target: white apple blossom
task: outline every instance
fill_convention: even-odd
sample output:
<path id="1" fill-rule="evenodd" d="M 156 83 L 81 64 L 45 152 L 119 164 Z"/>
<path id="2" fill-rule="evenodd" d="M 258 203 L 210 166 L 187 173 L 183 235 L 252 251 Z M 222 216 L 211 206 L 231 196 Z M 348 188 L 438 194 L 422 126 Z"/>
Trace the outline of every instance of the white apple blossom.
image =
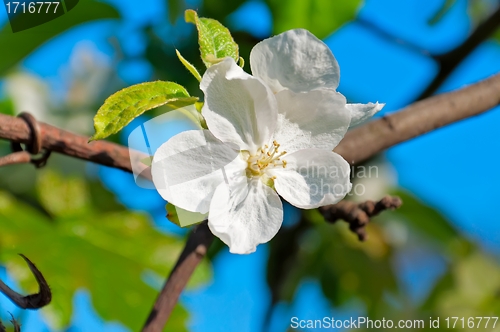
<path id="1" fill-rule="evenodd" d="M 253 75 L 262 79 L 271 89 L 275 93 L 285 90 L 290 90 L 294 92 L 306 92 L 318 89 L 329 89 L 336 90 L 339 84 L 340 74 L 338 63 L 328 46 L 305 29 L 291 30 L 258 43 L 252 50 L 250 57 L 250 62 Z M 366 104 L 346 104 L 351 114 L 350 127 L 355 126 L 365 121 L 382 109 L 385 104 L 373 103 Z"/>
<path id="2" fill-rule="evenodd" d="M 334 56 L 326 45 L 307 31 L 301 29 L 288 31 L 257 44 L 251 52 L 250 60 L 253 76 L 246 73 L 230 58 L 210 67 L 203 76 L 200 87 L 206 97 L 202 112 L 209 130 L 193 130 L 178 134 L 162 145 L 154 155 L 152 170 L 154 184 L 164 199 L 185 210 L 208 214 L 208 224 L 211 231 L 230 247 L 230 252 L 243 254 L 255 251 L 258 244 L 268 242 L 278 231 L 283 221 L 283 209 L 279 195 L 294 206 L 306 209 L 337 203 L 351 190 L 349 164 L 339 155 L 331 151 L 343 137 L 349 126 L 364 120 L 384 105 L 377 104 L 346 104 L 345 97 L 336 91 L 339 80 L 339 68 Z"/>

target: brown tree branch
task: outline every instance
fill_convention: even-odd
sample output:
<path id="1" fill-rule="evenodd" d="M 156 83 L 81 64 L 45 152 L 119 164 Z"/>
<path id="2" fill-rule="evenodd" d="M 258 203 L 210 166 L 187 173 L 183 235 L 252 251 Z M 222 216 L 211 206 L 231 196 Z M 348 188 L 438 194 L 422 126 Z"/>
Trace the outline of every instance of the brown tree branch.
<path id="1" fill-rule="evenodd" d="M 38 121 L 42 138 L 42 148 L 77 158 L 120 169 L 125 171 L 132 172 L 132 167 L 128 148 L 114 143 L 103 141 L 95 141 L 88 143 L 89 137 L 78 135 Z M 31 131 L 28 125 L 23 119 L 2 114 L 0 114 L 0 138 L 6 139 L 16 143 L 28 144 L 31 143 Z M 139 160 L 147 155 L 138 152 L 132 156 L 134 161 L 140 163 Z"/>
<path id="2" fill-rule="evenodd" d="M 485 112 L 500 104 L 500 73 L 487 79 L 455 91 L 431 97 L 413 104 L 399 111 L 349 131 L 334 151 L 340 154 L 352 165 L 363 161 L 390 147 L 441 127 Z"/>
<path id="3" fill-rule="evenodd" d="M 145 332 L 153 332 L 162 331 L 172 311 L 176 304 L 181 293 L 195 269 L 206 254 L 210 245 L 214 238 L 208 227 L 207 222 L 205 221 L 192 230 L 185 247 L 158 297 L 142 331 Z"/>
<path id="4" fill-rule="evenodd" d="M 356 128 L 348 133 L 335 150 L 352 164 L 360 162 L 389 147 L 443 126 L 487 111 L 500 103 L 500 73 L 485 80 L 456 91 L 429 98 L 411 105 L 401 111 Z M 132 172 L 128 148 L 110 142 L 100 141 L 89 143 L 87 137 L 76 135 L 50 125 L 39 123 L 42 136 L 42 148 L 82 159 Z M 213 239 L 207 226 L 199 226 L 196 232 L 191 233 L 184 250 L 160 295 L 147 325 L 148 331 L 161 331 L 161 328 L 154 330 L 166 321 L 171 310 L 172 299 L 177 300 L 184 284 L 205 252 L 198 247 L 204 248 L 203 239 Z M 0 137 L 15 142 L 30 144 L 30 129 L 22 119 L 0 114 Z M 138 153 L 133 159 L 138 161 L 145 156 Z M 167 314 L 163 315 L 162 310 L 166 310 Z M 143 173 L 148 175 L 148 168 Z"/>
<path id="5" fill-rule="evenodd" d="M 358 163 L 392 146 L 454 122 L 483 113 L 500 104 L 500 73 L 487 79 L 455 91 L 431 97 L 425 100 L 417 102 L 397 112 L 349 131 L 335 151 L 341 155 L 352 164 Z M 42 134 L 42 148 L 99 164 L 133 172 L 128 148 L 120 145 L 104 141 L 95 141 L 88 144 L 88 137 L 79 135 L 39 122 Z M 27 124 L 21 119 L 6 115 L 0 114 L 0 138 L 24 144 L 30 143 L 30 130 Z M 146 155 L 138 152 L 133 152 L 133 162 L 140 162 Z M 146 167 L 143 173 L 147 176 L 148 169 Z"/>
<path id="6" fill-rule="evenodd" d="M 349 200 L 344 200 L 336 204 L 322 207 L 318 209 L 327 222 L 333 223 L 340 219 L 346 221 L 349 225 L 351 231 L 358 235 L 359 240 L 362 241 L 366 240 L 367 236 L 365 228 L 371 218 L 386 210 L 393 210 L 399 208 L 402 204 L 402 200 L 398 197 L 387 196 L 376 202 L 369 200 L 361 203 L 357 203 Z"/>
<path id="7" fill-rule="evenodd" d="M 42 274 L 30 260 L 24 255 L 20 254 L 21 257 L 25 260 L 34 276 L 39 286 L 39 292 L 35 294 L 24 296 L 18 293 L 13 290 L 0 280 L 0 291 L 6 296 L 14 303 L 18 306 L 23 309 L 37 309 L 41 308 L 45 306 L 51 302 L 52 296 L 50 288 Z"/>

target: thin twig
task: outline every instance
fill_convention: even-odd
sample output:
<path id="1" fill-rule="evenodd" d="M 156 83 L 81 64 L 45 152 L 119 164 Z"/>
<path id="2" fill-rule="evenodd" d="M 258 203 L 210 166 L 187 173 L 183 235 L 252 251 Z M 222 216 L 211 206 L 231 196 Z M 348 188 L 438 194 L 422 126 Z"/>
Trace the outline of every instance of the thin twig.
<path id="1" fill-rule="evenodd" d="M 483 42 L 493 34 L 500 26 L 500 4 L 495 11 L 484 21 L 479 25 L 461 45 L 447 53 L 433 57 L 437 60 L 440 67 L 438 74 L 422 93 L 418 96 L 417 100 L 421 100 L 433 95 L 459 64 Z"/>
<path id="2" fill-rule="evenodd" d="M 435 60 L 439 66 L 439 70 L 437 74 L 434 78 L 415 100 L 421 100 L 429 97 L 434 94 L 437 90 L 449 76 L 467 56 L 471 54 L 477 47 L 494 33 L 500 26 L 500 5 L 496 10 L 475 29 L 459 46 L 443 54 L 432 54 L 428 51 L 406 40 L 400 38 L 382 28 L 378 25 L 374 23 L 368 18 L 360 16 L 355 19 L 356 23 L 366 28 L 371 32 L 375 33 L 380 37 L 394 43 L 401 45 L 414 52 L 428 56 Z"/>
<path id="3" fill-rule="evenodd" d="M 371 218 L 377 215 L 384 210 L 393 210 L 399 208 L 402 204 L 402 200 L 398 197 L 387 196 L 376 202 L 369 200 L 361 203 L 357 203 L 352 201 L 344 200 L 336 204 L 322 207 L 318 209 L 327 222 L 333 223 L 340 219 L 346 221 L 349 225 L 352 232 L 356 233 L 360 241 L 366 240 L 367 236 L 365 228 Z"/>
<path id="4" fill-rule="evenodd" d="M 500 104 L 500 73 L 487 79 L 455 91 L 431 97 L 413 104 L 399 111 L 349 131 L 334 151 L 341 155 L 352 165 L 363 161 L 390 147 L 441 127 L 485 112 Z"/>
<path id="5" fill-rule="evenodd" d="M 12 323 L 14 329 L 13 332 L 21 332 L 21 324 L 16 320 L 12 314 L 11 313 L 11 318 L 10 322 Z"/>
<path id="6" fill-rule="evenodd" d="M 145 332 L 158 332 L 162 331 L 172 311 L 175 306 L 182 291 L 186 285 L 190 277 L 207 252 L 209 247 L 212 242 L 214 237 L 210 231 L 206 221 L 193 229 L 179 258 L 157 299 L 142 331 Z"/>
<path id="7" fill-rule="evenodd" d="M 13 290 L 0 280 L 0 291 L 14 303 L 18 306 L 23 309 L 38 309 L 43 307 L 50 303 L 52 296 L 50 288 L 48 284 L 42 274 L 32 262 L 24 255 L 20 254 L 20 255 L 27 263 L 39 286 L 39 291 L 38 293 L 25 296 L 18 293 Z"/>
<path id="8" fill-rule="evenodd" d="M 385 40 L 393 44 L 397 44 L 403 47 L 412 52 L 420 54 L 425 56 L 429 56 L 436 59 L 428 50 L 408 40 L 403 39 L 395 35 L 391 32 L 389 30 L 385 29 L 378 24 L 373 21 L 370 17 L 362 16 L 357 16 L 353 23 L 359 25 L 371 33 L 376 34 L 380 38 Z"/>
<path id="9" fill-rule="evenodd" d="M 21 324 L 16 320 L 12 314 L 9 315 L 11 315 L 11 319 L 10 322 L 12 323 L 13 327 L 13 331 L 16 332 L 21 332 Z M 0 332 L 7 332 L 6 328 L 0 320 Z"/>
<path id="10" fill-rule="evenodd" d="M 23 151 L 19 151 L 21 152 L 15 152 L 0 158 L 0 167 L 3 166 L 15 164 L 19 164 L 28 163 L 31 161 L 31 156 L 29 152 Z"/>

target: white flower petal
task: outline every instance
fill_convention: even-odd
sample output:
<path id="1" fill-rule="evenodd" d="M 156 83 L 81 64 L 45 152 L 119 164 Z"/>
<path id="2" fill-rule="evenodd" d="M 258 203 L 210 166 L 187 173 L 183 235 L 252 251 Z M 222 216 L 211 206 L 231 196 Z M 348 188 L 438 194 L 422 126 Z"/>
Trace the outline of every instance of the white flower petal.
<path id="1" fill-rule="evenodd" d="M 206 120 L 208 127 L 213 134 L 223 142 L 229 142 L 237 144 L 243 150 L 254 151 L 269 140 L 275 128 L 277 115 L 277 103 L 272 91 L 260 80 L 246 73 L 231 58 L 227 58 L 220 63 L 209 68 L 203 76 L 200 86 L 205 95 L 205 102 L 202 113 Z"/>
<path id="2" fill-rule="evenodd" d="M 385 105 L 384 103 L 380 104 L 378 103 L 358 104 L 359 103 L 353 104 L 348 104 L 345 106 L 350 110 L 351 114 L 351 120 L 350 127 L 358 125 L 364 122 L 370 118 L 384 107 Z"/>
<path id="3" fill-rule="evenodd" d="M 287 31 L 258 43 L 251 51 L 250 58 L 251 69 L 253 75 L 265 81 L 275 93 L 287 88 L 296 92 L 301 92 L 319 88 L 327 88 L 336 89 L 339 83 L 340 73 L 338 63 L 328 46 L 305 29 L 296 29 Z"/>
<path id="4" fill-rule="evenodd" d="M 331 89 L 320 89 L 307 92 L 299 93 L 295 93 L 289 90 L 283 90 L 276 95 L 278 102 L 278 119 L 276 131 L 273 137 L 281 146 L 280 150 L 290 153 L 304 149 L 314 148 L 332 150 L 338 144 L 345 134 L 349 126 L 351 119 L 349 110 L 346 107 L 346 101 L 344 96 Z"/>
<path id="5" fill-rule="evenodd" d="M 244 189 L 240 187 L 237 192 L 229 190 L 227 184 L 221 184 L 216 190 L 211 203 L 208 220 L 208 225 L 212 232 L 228 245 L 231 253 L 247 254 L 255 251 L 258 244 L 265 243 L 272 239 L 276 234 L 281 226 L 283 219 L 283 210 L 281 200 L 273 189 L 263 184 L 259 179 L 252 180 Z"/>
<path id="6" fill-rule="evenodd" d="M 223 143 L 216 138 L 207 130 L 191 130 L 176 135 L 159 147 L 154 156 L 151 168 L 153 181 L 157 190 L 164 199 L 177 206 L 188 211 L 204 213 L 208 212 L 211 199 L 216 187 L 221 183 L 230 178 L 234 178 L 236 173 L 244 177 L 244 171 L 247 165 L 240 157 L 236 146 Z"/>
<path id="7" fill-rule="evenodd" d="M 344 198 L 346 194 L 350 192 L 352 186 L 350 182 L 350 168 L 348 163 L 339 155 L 333 152 L 317 149 L 309 149 L 296 152 L 286 156 L 287 164 L 285 168 L 276 168 L 269 171 L 272 175 L 276 176 L 274 183 L 276 189 L 280 196 L 281 196 L 291 204 L 297 207 L 305 209 L 309 209 L 331 204 L 335 204 Z"/>

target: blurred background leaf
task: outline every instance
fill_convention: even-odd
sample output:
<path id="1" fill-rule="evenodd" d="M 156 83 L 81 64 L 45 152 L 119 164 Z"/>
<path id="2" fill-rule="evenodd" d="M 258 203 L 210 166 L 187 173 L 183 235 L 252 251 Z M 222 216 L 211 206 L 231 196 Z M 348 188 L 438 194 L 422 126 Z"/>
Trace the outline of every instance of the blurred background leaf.
<path id="1" fill-rule="evenodd" d="M 185 1 L 183 0 L 167 0 L 165 1 L 168 7 L 169 20 L 171 24 L 174 24 L 179 17 L 184 13 L 185 7 Z"/>
<path id="2" fill-rule="evenodd" d="M 44 43 L 55 36 L 60 34 L 82 23 L 101 19 L 120 18 L 118 13 L 112 6 L 93 0 L 88 0 L 79 2 L 78 10 L 73 10 L 56 19 L 36 28 L 36 31 L 30 29 L 13 34 L 8 22 L 0 31 L 0 45 L 9 45 L 9 52 L 0 52 L 0 75 L 5 74 L 7 70 L 11 68 Z"/>
<path id="3" fill-rule="evenodd" d="M 0 113 L 8 115 L 14 115 L 14 106 L 11 100 L 9 99 L 3 99 L 5 100 L 0 100 Z"/>
<path id="4" fill-rule="evenodd" d="M 183 246 L 183 240 L 156 231 L 146 215 L 127 211 L 122 208 L 114 211 L 100 212 L 91 202 L 100 198 L 92 197 L 84 179 L 73 176 L 64 178 L 53 171 L 47 170 L 39 173 L 37 191 L 41 200 L 41 206 L 37 209 L 17 201 L 10 195 L 4 192 L 0 193 L 0 224 L 1 262 L 7 266 L 24 290 L 34 292 L 34 282 L 26 265 L 16 257 L 16 252 L 22 252 L 32 259 L 43 272 L 53 291 L 53 303 L 42 310 L 54 327 L 61 328 L 69 324 L 72 312 L 72 302 L 75 291 L 85 288 L 91 292 L 93 304 L 100 315 L 107 320 L 121 322 L 133 330 L 140 329 L 157 294 L 157 290 L 145 283 L 144 277 L 146 273 L 153 273 L 163 279 L 175 262 Z M 183 332 L 187 316 L 185 310 L 179 305 L 168 328 Z M 194 280 L 205 282 L 210 275 L 208 265 L 203 263 Z"/>
<path id="5" fill-rule="evenodd" d="M 401 319 L 426 319 L 432 317 L 462 316 L 466 317 L 495 316 L 500 304 L 499 260 L 489 255 L 454 228 L 442 214 L 421 202 L 411 194 L 400 189 L 386 189 L 392 194 L 403 198 L 403 206 L 395 211 L 387 211 L 372 220 L 367 229 L 370 238 L 364 243 L 359 242 L 356 235 L 349 231 L 347 224 L 340 221 L 332 225 L 326 223 L 318 211 L 303 211 L 301 220 L 293 226 L 285 229 L 270 243 L 270 254 L 267 266 L 267 278 L 272 294 L 272 303 L 267 317 L 273 317 L 273 310 L 284 302 L 290 304 L 296 299 L 301 287 L 310 280 L 317 280 L 323 293 L 333 308 L 347 308 L 355 302 L 371 320 L 390 317 L 394 321 Z M 417 259 L 423 253 L 434 261 L 442 261 L 444 272 L 438 273 L 436 283 L 418 300 L 413 299 L 404 281 L 401 264 L 411 264 L 416 271 L 426 268 L 427 262 Z M 363 183 L 364 179 L 356 179 L 355 184 Z M 367 179 L 365 185 L 371 185 Z"/>
<path id="6" fill-rule="evenodd" d="M 290 29 L 299 28 L 307 29 L 320 39 L 325 38 L 341 26 L 354 18 L 363 0 L 353 0 L 349 1 L 335 0 L 290 0 L 286 1 L 286 6 L 281 0 L 267 0 L 273 14 L 274 22 L 274 33 L 277 34 Z"/>

